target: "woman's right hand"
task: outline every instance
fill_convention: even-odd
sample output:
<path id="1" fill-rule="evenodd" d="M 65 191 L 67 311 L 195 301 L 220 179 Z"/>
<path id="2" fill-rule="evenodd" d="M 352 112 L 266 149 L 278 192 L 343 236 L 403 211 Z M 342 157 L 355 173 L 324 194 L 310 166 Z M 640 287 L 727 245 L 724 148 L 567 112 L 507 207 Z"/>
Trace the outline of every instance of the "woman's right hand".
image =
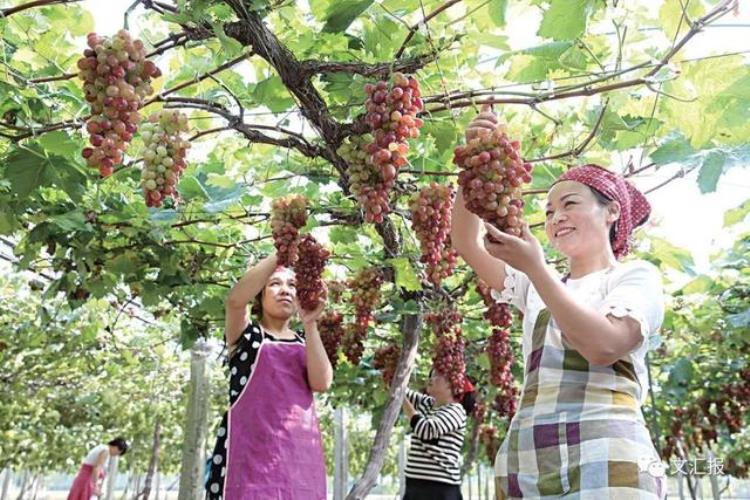
<path id="1" fill-rule="evenodd" d="M 481 111 L 468 126 L 465 132 L 465 137 L 467 142 L 476 137 L 482 129 L 492 131 L 497 127 L 499 122 L 497 117 L 491 109 L 489 103 L 482 106 Z"/>

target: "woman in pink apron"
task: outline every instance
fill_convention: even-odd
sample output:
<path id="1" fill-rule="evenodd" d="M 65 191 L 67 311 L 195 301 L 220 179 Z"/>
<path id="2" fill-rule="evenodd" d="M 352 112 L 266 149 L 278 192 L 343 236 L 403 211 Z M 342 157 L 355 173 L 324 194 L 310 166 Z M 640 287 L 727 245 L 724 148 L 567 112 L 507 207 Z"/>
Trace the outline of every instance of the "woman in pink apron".
<path id="1" fill-rule="evenodd" d="M 324 298 L 314 311 L 299 310 L 304 332 L 295 332 L 289 329 L 289 322 L 297 311 L 295 275 L 292 270 L 277 266 L 277 259 L 275 253 L 248 270 L 229 293 L 226 305 L 226 338 L 229 350 L 230 386 L 229 392 L 230 408 L 224 415 L 217 436 L 217 442 L 210 460 L 210 470 L 206 487 L 208 500 L 322 500 L 326 498 L 326 473 L 318 420 L 314 405 L 313 392 L 325 392 L 331 385 L 333 373 L 317 329 L 316 321 L 323 309 Z M 259 322 L 247 317 L 247 305 L 256 300 Z"/>
<path id="2" fill-rule="evenodd" d="M 125 440 L 121 437 L 117 437 L 106 444 L 100 444 L 91 449 L 85 458 L 74 480 L 67 498 L 69 500 L 89 500 L 94 496 L 98 497 L 102 495 L 101 488 L 101 481 L 104 477 L 109 458 L 112 456 L 123 456 L 127 451 L 129 446 Z"/>

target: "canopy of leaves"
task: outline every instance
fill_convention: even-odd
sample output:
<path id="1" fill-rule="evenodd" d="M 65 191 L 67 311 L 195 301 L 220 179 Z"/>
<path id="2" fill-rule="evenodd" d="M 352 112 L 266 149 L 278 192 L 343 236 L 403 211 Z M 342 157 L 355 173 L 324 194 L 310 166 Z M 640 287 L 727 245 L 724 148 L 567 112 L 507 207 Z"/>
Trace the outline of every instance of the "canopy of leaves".
<path id="1" fill-rule="evenodd" d="M 701 191 L 714 192 L 727 170 L 746 167 L 750 156 L 750 66 L 742 55 L 723 53 L 688 60 L 681 50 L 735 7 L 731 1 L 693 1 L 665 0 L 661 9 L 644 8 L 645 0 L 616 8 L 600 0 L 529 0 L 522 2 L 463 0 L 315 0 L 296 2 L 194 0 L 144 3 L 128 13 L 164 76 L 155 82 L 156 93 L 142 113 L 173 107 L 188 112 L 193 133 L 189 165 L 178 186 L 182 201 L 173 208 L 146 208 L 139 184 L 141 138 L 136 134 L 122 165 L 107 179 L 85 165 L 80 153 L 88 139 L 82 123 L 89 110 L 75 72 L 93 17 L 81 5 L 53 0 L 34 2 L 1 1 L 2 67 L 0 74 L 0 249 L 16 268 L 46 276 L 33 291 L 15 278 L 4 281 L 3 323 L 0 376 L 10 378 L 0 389 L 0 454 L 9 464 L 30 467 L 70 465 L 83 452 L 92 433 L 105 433 L 117 426 L 148 442 L 155 415 L 162 417 L 169 447 L 179 448 L 181 419 L 174 400 L 185 380 L 185 363 L 165 345 L 189 347 L 198 337 L 222 338 L 223 302 L 227 290 L 248 265 L 272 250 L 268 220 L 271 199 L 294 191 L 307 197 L 313 210 L 307 228 L 333 249 L 331 276 L 342 277 L 371 264 L 390 271 L 361 366 L 353 367 L 341 357 L 332 392 L 322 401 L 371 413 L 375 425 L 390 396 L 370 366 L 373 349 L 402 336 L 401 321 L 426 309 L 439 296 L 457 302 L 464 317 L 470 373 L 478 380 L 485 378 L 488 364 L 482 349 L 489 331 L 469 268 L 463 265 L 440 289 L 426 283 L 409 220 L 407 198 L 427 181 L 456 182 L 451 153 L 480 103 L 494 102 L 511 135 L 522 140 L 524 157 L 536 165 L 526 207 L 529 222 L 543 221 L 538 205 L 551 181 L 567 166 L 587 162 L 603 163 L 640 181 L 654 168 L 674 173 L 674 180 L 696 170 Z M 665 324 L 665 355 L 658 360 L 657 421 L 665 430 L 673 402 L 724 384 L 748 357 L 738 360 L 737 349 L 747 349 L 747 238 L 716 263 L 712 275 L 696 276 L 672 305 Z M 347 136 L 365 133 L 363 86 L 398 70 L 414 74 L 422 86 L 426 108 L 421 138 L 411 142 L 410 163 L 400 174 L 392 199 L 393 213 L 381 225 L 364 224 L 361 210 L 349 191 L 345 162 L 334 152 Z M 641 254 L 665 270 L 693 273 L 690 252 L 645 235 Z M 165 326 L 128 327 L 126 338 L 118 338 L 118 309 L 128 303 Z M 530 20 L 531 44 L 517 41 L 509 24 L 520 18 Z M 429 365 L 431 337 L 425 333 L 416 365 L 422 377 Z M 45 451 L 25 423 L 45 421 Z M 748 204 L 726 216 L 729 223 L 745 220 Z M 493 399 L 493 387 L 483 397 Z"/>

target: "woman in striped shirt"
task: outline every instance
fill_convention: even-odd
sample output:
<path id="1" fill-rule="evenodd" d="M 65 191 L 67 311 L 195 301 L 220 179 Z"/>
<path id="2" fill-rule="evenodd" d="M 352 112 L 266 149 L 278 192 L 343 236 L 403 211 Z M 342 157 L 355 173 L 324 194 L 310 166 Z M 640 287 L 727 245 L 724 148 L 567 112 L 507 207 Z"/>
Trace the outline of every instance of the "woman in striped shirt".
<path id="1" fill-rule="evenodd" d="M 454 396 L 449 380 L 434 369 L 430 374 L 426 395 L 407 389 L 406 398 L 403 404 L 405 415 L 409 418 L 412 431 L 412 438 L 405 471 L 406 485 L 404 500 L 461 500 L 461 476 L 459 459 L 463 445 L 467 416 L 472 412 L 475 402 L 473 385 L 466 378 L 463 395 L 459 397 Z"/>

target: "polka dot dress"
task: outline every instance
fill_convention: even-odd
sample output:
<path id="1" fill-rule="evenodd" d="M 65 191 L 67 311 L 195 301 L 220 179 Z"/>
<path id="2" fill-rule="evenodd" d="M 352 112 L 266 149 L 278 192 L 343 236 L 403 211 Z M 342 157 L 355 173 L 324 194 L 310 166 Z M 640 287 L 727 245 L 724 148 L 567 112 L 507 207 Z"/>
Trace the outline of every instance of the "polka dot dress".
<path id="1" fill-rule="evenodd" d="M 236 402 L 246 385 L 255 366 L 259 351 L 265 337 L 259 325 L 252 321 L 243 332 L 235 346 L 234 353 L 229 360 L 230 381 L 229 388 L 229 398 L 230 406 Z M 228 436 L 228 413 L 224 412 L 218 431 L 216 442 L 209 464 L 210 471 L 206 486 L 208 500 L 222 500 L 224 480 L 226 473 L 226 447 Z M 303 343 L 302 336 L 298 333 L 299 338 L 291 341 Z"/>

